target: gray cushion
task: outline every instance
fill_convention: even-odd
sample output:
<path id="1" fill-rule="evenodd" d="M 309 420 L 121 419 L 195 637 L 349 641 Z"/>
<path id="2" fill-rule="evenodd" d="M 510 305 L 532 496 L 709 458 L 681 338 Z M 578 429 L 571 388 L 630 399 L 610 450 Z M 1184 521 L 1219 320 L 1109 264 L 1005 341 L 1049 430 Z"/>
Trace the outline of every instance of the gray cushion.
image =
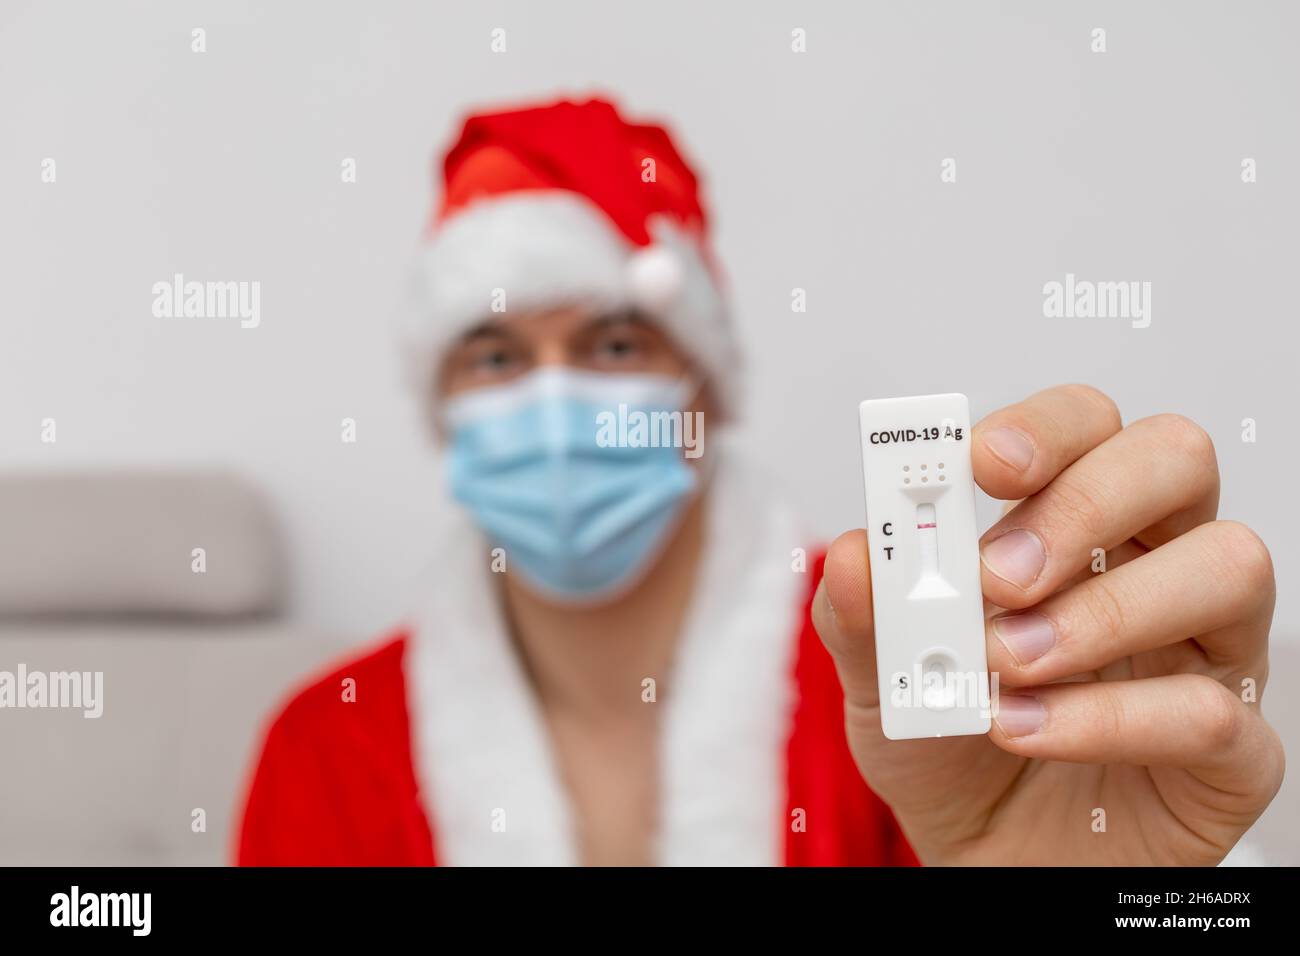
<path id="1" fill-rule="evenodd" d="M 26 617 L 108 615 L 227 617 L 274 612 L 282 601 L 285 578 L 283 549 L 267 506 L 250 485 L 223 471 L 144 469 L 53 474 L 9 473 L 0 478 L 0 615 Z M 203 548 L 206 570 L 196 574 L 194 550 Z"/>

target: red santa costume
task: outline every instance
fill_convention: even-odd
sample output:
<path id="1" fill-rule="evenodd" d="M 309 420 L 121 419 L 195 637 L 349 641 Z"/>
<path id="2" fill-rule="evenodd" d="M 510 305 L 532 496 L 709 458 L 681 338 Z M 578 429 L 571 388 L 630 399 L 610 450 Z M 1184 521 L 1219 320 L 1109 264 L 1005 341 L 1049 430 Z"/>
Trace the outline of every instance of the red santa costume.
<path id="1" fill-rule="evenodd" d="M 449 534 L 424 606 L 398 633 L 299 692 L 271 724 L 249 791 L 237 853 L 243 865 L 559 865 L 579 863 L 574 823 L 540 710 L 509 635 L 487 563 L 469 557 L 488 553 L 476 530 L 463 518 Z M 717 462 L 707 486 L 705 554 L 672 669 L 654 706 L 661 707 L 656 861 L 665 865 L 887 865 L 916 863 L 890 811 L 862 781 L 846 745 L 842 692 L 831 660 L 812 627 L 809 606 L 822 569 L 794 518 L 715 431 L 708 452 Z M 734 409 L 736 359 L 724 304 L 706 248 L 706 224 L 694 176 L 662 128 L 628 124 L 609 103 L 594 101 L 473 117 L 446 159 L 443 203 L 423 250 L 426 305 L 416 332 L 417 369 L 427 376 L 445 343 L 489 314 L 494 290 L 505 290 L 512 310 L 583 301 L 601 309 L 632 305 L 656 321 L 701 364 L 726 414 Z"/>

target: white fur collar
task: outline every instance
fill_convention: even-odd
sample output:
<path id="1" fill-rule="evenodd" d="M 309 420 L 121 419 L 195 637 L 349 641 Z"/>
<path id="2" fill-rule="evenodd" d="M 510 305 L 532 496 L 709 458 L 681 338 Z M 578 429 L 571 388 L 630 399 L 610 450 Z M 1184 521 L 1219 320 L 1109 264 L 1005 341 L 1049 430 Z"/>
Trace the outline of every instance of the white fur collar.
<path id="1" fill-rule="evenodd" d="M 657 861 L 665 865 L 767 865 L 780 863 L 784 846 L 785 750 L 794 698 L 792 670 L 808 576 L 792 569 L 792 550 L 806 544 L 796 521 L 767 494 L 730 449 L 715 437 L 715 453 L 722 452 L 711 488 L 705 560 L 676 661 L 672 690 L 657 706 L 665 707 L 660 756 L 660 829 L 656 844 Z M 559 779 L 539 710 L 504 627 L 489 580 L 487 550 L 467 524 L 435 574 L 433 601 L 413 626 L 406 663 L 414 758 L 440 861 L 452 865 L 569 865 L 579 862 L 570 807 Z M 482 564 L 466 559 L 481 552 Z"/>

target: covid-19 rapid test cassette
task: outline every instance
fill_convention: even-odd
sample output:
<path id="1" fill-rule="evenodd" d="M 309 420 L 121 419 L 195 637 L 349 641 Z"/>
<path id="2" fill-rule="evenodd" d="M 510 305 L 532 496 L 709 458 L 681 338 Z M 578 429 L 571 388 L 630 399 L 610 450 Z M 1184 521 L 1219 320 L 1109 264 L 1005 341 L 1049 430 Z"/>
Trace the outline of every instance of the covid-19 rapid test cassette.
<path id="1" fill-rule="evenodd" d="M 893 740 L 987 733 L 991 714 L 971 451 L 969 405 L 965 396 L 957 393 L 863 401 L 859 407 L 882 730 Z"/>

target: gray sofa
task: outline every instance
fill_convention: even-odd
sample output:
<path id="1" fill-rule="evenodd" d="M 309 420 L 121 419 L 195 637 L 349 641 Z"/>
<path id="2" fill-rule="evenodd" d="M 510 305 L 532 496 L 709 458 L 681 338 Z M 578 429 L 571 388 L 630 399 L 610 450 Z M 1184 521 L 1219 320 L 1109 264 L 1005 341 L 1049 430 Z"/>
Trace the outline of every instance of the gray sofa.
<path id="1" fill-rule="evenodd" d="M 177 865 L 229 863 L 242 793 L 266 717 L 291 686 L 344 650 L 343 643 L 293 627 L 282 615 L 287 578 L 284 550 L 267 506 L 250 486 L 226 474 L 194 471 L 9 475 L 0 484 L 0 672 L 103 672 L 102 716 L 87 719 L 84 708 L 0 708 L 0 864 Z"/>

